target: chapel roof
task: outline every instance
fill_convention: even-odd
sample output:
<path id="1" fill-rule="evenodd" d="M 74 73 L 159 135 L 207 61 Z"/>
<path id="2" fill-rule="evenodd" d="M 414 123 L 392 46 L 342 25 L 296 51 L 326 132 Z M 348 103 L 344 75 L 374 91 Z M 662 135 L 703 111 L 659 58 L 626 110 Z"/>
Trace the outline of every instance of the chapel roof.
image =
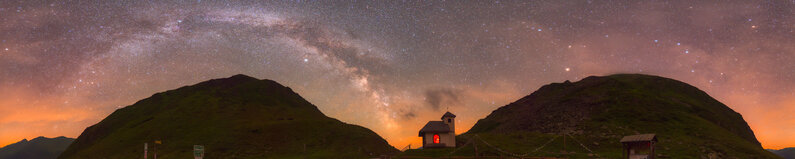
<path id="1" fill-rule="evenodd" d="M 419 132 L 419 136 L 423 136 L 424 133 L 445 133 L 450 132 L 450 128 L 447 124 L 442 121 L 429 121 Z"/>

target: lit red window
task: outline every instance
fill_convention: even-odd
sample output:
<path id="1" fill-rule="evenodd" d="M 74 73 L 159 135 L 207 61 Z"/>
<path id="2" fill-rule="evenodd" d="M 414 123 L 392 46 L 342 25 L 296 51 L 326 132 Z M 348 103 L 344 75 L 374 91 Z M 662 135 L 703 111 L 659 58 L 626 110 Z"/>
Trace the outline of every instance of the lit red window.
<path id="1" fill-rule="evenodd" d="M 440 143 L 440 138 L 438 134 L 434 134 L 433 139 L 433 143 Z"/>

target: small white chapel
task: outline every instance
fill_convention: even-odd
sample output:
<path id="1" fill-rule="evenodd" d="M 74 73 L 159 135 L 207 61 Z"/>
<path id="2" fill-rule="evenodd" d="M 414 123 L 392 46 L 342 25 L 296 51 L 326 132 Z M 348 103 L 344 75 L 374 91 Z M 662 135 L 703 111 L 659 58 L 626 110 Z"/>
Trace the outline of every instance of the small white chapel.
<path id="1" fill-rule="evenodd" d="M 441 117 L 442 121 L 429 121 L 419 132 L 419 137 L 422 137 L 422 148 L 434 148 L 455 147 L 455 117 L 457 116 L 449 112 L 447 112 Z"/>

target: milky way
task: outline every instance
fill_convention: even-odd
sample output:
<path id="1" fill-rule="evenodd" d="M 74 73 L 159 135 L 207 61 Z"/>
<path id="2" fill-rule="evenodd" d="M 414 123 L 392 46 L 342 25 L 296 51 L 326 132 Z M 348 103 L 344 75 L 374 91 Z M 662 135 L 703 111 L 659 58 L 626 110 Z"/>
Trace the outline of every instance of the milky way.
<path id="1" fill-rule="evenodd" d="M 328 116 L 372 129 L 396 147 L 421 143 L 416 133 L 425 122 L 437 119 L 448 110 L 458 115 L 456 132 L 462 133 L 493 110 L 514 101 L 551 82 L 574 81 L 590 76 L 620 73 L 642 73 L 674 78 L 696 86 L 743 115 L 765 148 L 795 147 L 795 57 L 795 1 L 648 1 L 626 2 L 582 1 L 540 1 L 406 2 L 390 1 L 368 2 L 320 2 L 308 1 L 252 2 L 185 1 L 157 2 L 133 1 L 0 1 L 0 130 L 0 145 L 38 136 L 78 136 L 86 127 L 98 122 L 115 110 L 156 93 L 207 80 L 239 74 L 274 80 L 292 88 L 315 105 Z"/>

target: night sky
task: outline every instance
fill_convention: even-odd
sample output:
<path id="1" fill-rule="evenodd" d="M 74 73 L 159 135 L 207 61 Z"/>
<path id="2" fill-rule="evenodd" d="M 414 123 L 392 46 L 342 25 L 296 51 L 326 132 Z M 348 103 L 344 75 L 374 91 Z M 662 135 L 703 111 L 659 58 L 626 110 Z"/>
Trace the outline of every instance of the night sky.
<path id="1" fill-rule="evenodd" d="M 162 2 L 158 1 L 21 1 L 1 0 L 0 8 L 0 146 L 39 136 L 59 136 L 76 137 L 88 126 L 95 124 L 115 110 L 160 92 L 212 79 L 244 74 L 263 79 L 271 79 L 291 88 L 315 105 L 328 116 L 372 129 L 396 147 L 421 144 L 417 132 L 428 120 L 438 120 L 447 109 L 456 114 L 456 133 L 462 133 L 493 110 L 528 95 L 543 85 L 554 82 L 577 81 L 588 76 L 621 73 L 641 73 L 673 78 L 696 86 L 743 115 L 764 148 L 795 147 L 795 17 L 793 11 L 795 0 L 665 1 L 464 1 L 378 1 L 338 2 L 292 1 L 270 2 L 223 2 L 203 0 Z"/>

